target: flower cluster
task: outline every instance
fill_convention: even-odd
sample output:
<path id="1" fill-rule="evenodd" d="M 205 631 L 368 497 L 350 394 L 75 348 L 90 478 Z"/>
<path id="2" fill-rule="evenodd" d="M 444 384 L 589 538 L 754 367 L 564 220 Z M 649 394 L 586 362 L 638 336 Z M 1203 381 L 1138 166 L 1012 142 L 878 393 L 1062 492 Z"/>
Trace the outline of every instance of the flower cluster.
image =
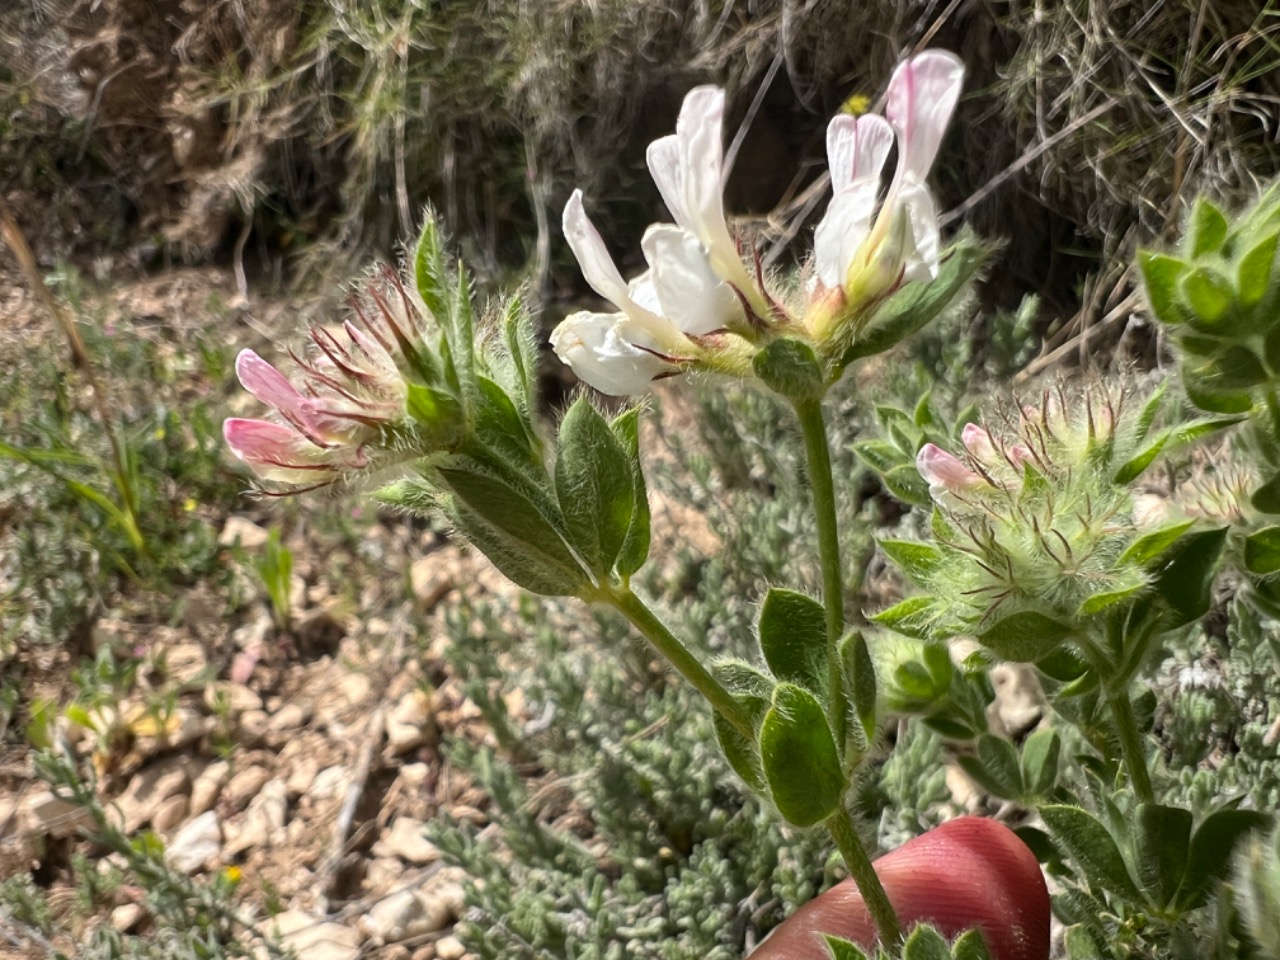
<path id="1" fill-rule="evenodd" d="M 227 446 L 266 484 L 292 492 L 332 485 L 356 471 L 365 471 L 425 453 L 418 443 L 421 426 L 410 413 L 410 400 L 431 359 L 424 348 L 430 325 L 426 308 L 389 267 L 368 286 L 367 302 L 353 301 L 354 317 L 342 323 L 343 338 L 321 326 L 309 331 L 311 350 L 306 357 L 290 352 L 301 379 L 300 387 L 252 350 L 243 349 L 236 359 L 236 372 L 244 388 L 273 411 L 274 419 L 228 418 L 223 425 Z"/>
<path id="2" fill-rule="evenodd" d="M 577 312 L 562 322 L 551 336 L 555 351 L 583 380 L 604 393 L 622 395 L 642 392 L 652 380 L 693 368 L 740 375 L 748 373 L 753 347 L 775 335 L 799 335 L 820 345 L 840 338 L 844 328 L 905 283 L 933 280 L 938 271 L 940 242 L 934 204 L 924 183 L 959 95 L 964 71 L 959 59 L 944 51 L 926 51 L 900 64 L 889 85 L 885 115 L 839 116 L 830 123 L 827 139 L 833 196 L 814 238 L 814 276 L 807 286 L 808 302 L 791 311 L 767 290 L 758 264 L 750 273 L 726 224 L 722 196 L 724 91 L 711 87 L 696 88 L 685 99 L 674 133 L 649 145 L 648 167 L 675 222 L 648 227 L 641 244 L 649 270 L 629 283 L 624 281 L 583 209 L 582 193 L 575 190 L 563 213 L 564 232 L 590 286 L 617 309 L 611 313 Z M 881 192 L 881 171 L 896 139 L 899 164 L 886 193 Z"/>

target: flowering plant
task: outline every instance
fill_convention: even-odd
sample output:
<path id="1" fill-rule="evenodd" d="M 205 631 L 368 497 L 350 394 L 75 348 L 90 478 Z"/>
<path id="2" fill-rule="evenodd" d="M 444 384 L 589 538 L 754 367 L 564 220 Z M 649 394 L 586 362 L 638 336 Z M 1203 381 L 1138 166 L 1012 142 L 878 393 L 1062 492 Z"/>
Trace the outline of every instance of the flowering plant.
<path id="1" fill-rule="evenodd" d="M 443 516 L 508 578 L 536 595 L 573 597 L 617 611 L 710 703 L 721 748 L 737 774 L 795 828 L 824 827 L 847 865 L 866 924 L 834 926 L 787 956 L 864 957 L 865 948 L 919 960 L 935 957 L 1047 957 L 1049 931 L 1043 879 L 1035 868 L 1021 892 L 1034 904 L 1001 926 L 913 899 L 895 884 L 892 858 L 873 864 L 852 816 L 852 791 L 867 765 L 885 752 L 887 716 L 915 713 L 966 751 L 961 766 L 991 794 L 1036 811 L 1043 825 L 984 845 L 1014 844 L 1025 876 L 1028 847 L 1062 877 L 1068 893 L 1058 904 L 1081 956 L 1100 956 L 1108 936 L 1126 924 L 1173 939 L 1200 936 L 1200 916 L 1238 838 L 1268 820 L 1261 812 L 1224 806 L 1199 817 L 1162 797 L 1143 729 L 1150 711 L 1132 689 L 1161 644 L 1206 616 L 1223 558 L 1240 556 L 1264 605 L 1280 565 L 1275 529 L 1210 522 L 1190 514 L 1143 515 L 1141 483 L 1159 459 L 1242 423 L 1262 422 L 1274 399 L 1267 370 L 1244 386 L 1215 385 L 1191 394 L 1210 416 L 1180 419 L 1159 390 L 1147 396 L 1098 384 L 1045 391 L 1022 405 L 948 425 L 926 398 L 910 413 L 882 406 L 883 436 L 860 441 L 856 451 L 892 492 L 929 513 L 928 539 L 882 539 L 881 551 L 924 591 L 875 615 L 876 628 L 850 630 L 824 399 L 853 363 L 891 348 L 954 303 L 990 251 L 968 235 L 944 247 L 926 180 L 960 93 L 964 69 L 952 54 L 930 50 L 905 60 L 891 76 L 883 115 L 837 116 L 826 134 L 833 196 L 814 236 L 813 257 L 796 285 L 774 283 L 727 225 L 722 201 L 724 92 L 704 86 L 687 95 L 674 134 L 651 144 L 647 163 L 675 223 L 651 225 L 640 243 L 648 269 L 625 281 L 575 190 L 564 209 L 563 231 L 588 283 L 613 309 L 572 313 L 550 335 L 555 354 L 602 394 L 637 395 L 658 379 L 695 372 L 751 381 L 792 408 L 804 442 L 822 597 L 775 585 L 759 600 L 755 658 L 704 660 L 631 587 L 650 554 L 650 522 L 638 406 L 611 416 L 582 393 L 550 431 L 536 414 L 537 354 L 530 315 L 517 297 L 478 321 L 466 268 L 448 261 L 436 222 L 429 216 L 402 277 L 389 269 L 373 276 L 342 335 L 313 330 L 311 353 L 294 359 L 302 387 L 248 350 L 236 362 L 242 385 L 275 412 L 272 420 L 227 420 L 226 442 L 273 494 L 357 482 L 409 513 Z M 1216 372 L 1259 334 L 1243 320 L 1189 318 L 1218 286 L 1154 255 L 1145 260 L 1152 301 L 1198 330 L 1185 338 Z M 1033 663 L 1057 710 L 1078 737 L 1047 727 L 1017 745 L 987 727 L 993 662 Z M 1275 217 L 1255 213 L 1233 234 L 1252 264 Z M 1251 324 L 1270 293 L 1254 296 L 1255 263 L 1236 298 Z M 1069 761 L 1089 770 L 1092 796 L 1067 789 L 1058 774 Z M 1195 243 L 1194 256 L 1227 257 L 1222 239 Z M 1252 496 L 1254 510 L 1268 512 L 1267 484 Z M 894 148 L 898 162 L 886 188 L 881 173 Z M 977 641 L 967 658 L 950 644 L 962 637 Z M 1194 324 L 1223 323 L 1208 339 Z"/>

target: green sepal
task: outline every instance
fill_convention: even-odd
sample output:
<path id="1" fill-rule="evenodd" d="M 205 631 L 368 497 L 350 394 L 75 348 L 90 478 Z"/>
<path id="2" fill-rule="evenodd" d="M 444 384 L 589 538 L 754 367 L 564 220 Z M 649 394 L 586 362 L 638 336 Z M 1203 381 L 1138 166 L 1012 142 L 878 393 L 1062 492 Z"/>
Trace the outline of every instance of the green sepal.
<path id="1" fill-rule="evenodd" d="M 490 473 L 478 464 L 468 467 L 465 458 L 455 458 L 452 464 L 437 467 L 436 472 L 455 498 L 452 512 L 464 535 L 509 579 L 534 593 L 552 596 L 578 595 L 589 580 L 566 545 L 556 522 L 526 493 L 513 487 L 503 478 Z"/>
<path id="2" fill-rule="evenodd" d="M 443 243 L 436 214 L 433 210 L 427 209 L 412 258 L 414 278 L 418 294 L 436 322 L 442 327 L 449 323 L 449 284 Z"/>
<path id="3" fill-rule="evenodd" d="M 1169 440 L 1171 435 L 1170 431 L 1166 430 L 1158 434 L 1148 443 L 1146 447 L 1121 466 L 1115 473 L 1113 477 L 1113 483 L 1120 485 L 1127 485 L 1137 478 L 1154 462 Z"/>
<path id="4" fill-rule="evenodd" d="M 1134 841 L 1137 876 L 1155 905 L 1165 907 L 1172 903 L 1186 872 L 1191 838 L 1193 819 L 1189 810 L 1152 803 L 1142 803 L 1136 810 Z"/>
<path id="5" fill-rule="evenodd" d="M 587 399 L 581 398 L 573 404 L 560 425 L 557 458 L 554 471 L 556 494 L 570 542 L 601 580 L 608 577 L 627 537 L 635 507 L 635 485 L 631 461 L 608 423 Z"/>
<path id="6" fill-rule="evenodd" d="M 1257 575 L 1268 575 L 1280 571 L 1280 526 L 1271 526 L 1260 530 L 1246 537 L 1244 542 L 1243 557 L 1246 570 Z"/>
<path id="7" fill-rule="evenodd" d="M 1161 625 L 1167 630 L 1176 629 L 1198 620 L 1207 613 L 1211 604 L 1211 590 L 1228 531 L 1227 526 L 1215 529 L 1188 533 L 1175 542 L 1163 556 L 1164 564 L 1154 577 L 1152 587 L 1163 603 L 1166 613 Z"/>
<path id="8" fill-rule="evenodd" d="M 761 762 L 770 795 L 782 816 L 791 824 L 802 827 L 812 826 L 828 818 L 839 809 L 845 785 L 839 754 L 822 706 L 816 697 L 802 687 L 781 682 L 774 690 L 772 706 L 766 714 L 761 725 L 759 739 Z"/>
<path id="9" fill-rule="evenodd" d="M 1211 328 L 1219 323 L 1226 315 L 1234 302 L 1234 293 L 1230 281 L 1215 270 L 1204 266 L 1195 266 L 1182 278 L 1181 291 L 1185 302 L 1200 321 Z"/>
<path id="10" fill-rule="evenodd" d="M 614 567 L 620 577 L 628 578 L 642 568 L 648 557 L 651 541 L 651 516 L 646 484 L 640 456 L 639 439 L 639 426 L 640 408 L 633 407 L 613 419 L 611 427 L 630 463 L 633 481 L 634 507 L 629 528 Z"/>
<path id="11" fill-rule="evenodd" d="M 1254 491 L 1250 499 L 1251 505 L 1257 510 L 1265 514 L 1272 515 L 1280 515 L 1280 473 L 1277 473 Z"/>
<path id="12" fill-rule="evenodd" d="M 1279 235 L 1271 233 L 1256 244 L 1239 258 L 1236 265 L 1236 276 L 1237 296 L 1241 304 L 1246 307 L 1251 307 L 1261 302 L 1270 289 L 1271 285 Z"/>
<path id="13" fill-rule="evenodd" d="M 919 639 L 929 639 L 933 634 L 938 618 L 946 607 L 942 600 L 929 596 L 919 596 L 906 599 L 869 618 L 874 622 L 907 636 Z"/>
<path id="14" fill-rule="evenodd" d="M 752 730 L 758 732 L 762 720 L 769 708 L 773 685 L 773 680 L 751 663 L 737 659 L 726 659 L 712 663 L 711 672 L 731 694 L 747 717 Z M 717 712 L 713 718 L 714 729 L 721 748 L 731 766 L 747 785 L 762 795 L 767 795 L 767 787 L 761 763 L 757 736 L 747 737 Z"/>
<path id="15" fill-rule="evenodd" d="M 837 369 L 842 370 L 857 359 L 881 353 L 916 332 L 936 317 L 960 295 L 992 253 L 992 248 L 981 243 L 969 233 L 965 233 L 945 252 L 936 278 L 927 283 L 910 283 L 888 298 L 855 333 L 852 343 L 840 354 Z"/>
<path id="16" fill-rule="evenodd" d="M 1061 739 L 1056 730 L 1040 728 L 1027 737 L 1022 746 L 1020 761 L 1024 798 L 1046 798 L 1056 785 L 1061 751 Z"/>
<path id="17" fill-rule="evenodd" d="M 840 647 L 840 659 L 846 697 L 853 709 L 868 745 L 874 743 L 877 731 L 877 681 L 874 664 L 866 641 L 862 633 L 854 632 L 843 638 Z"/>
<path id="18" fill-rule="evenodd" d="M 1210 814 L 1194 832 L 1182 884 L 1175 899 L 1176 906 L 1182 910 L 1190 910 L 1203 905 L 1213 890 L 1216 882 L 1225 879 L 1229 873 L 1232 854 L 1240 840 L 1252 831 L 1268 829 L 1273 820 L 1272 815 L 1258 811 L 1225 809 Z"/>
<path id="19" fill-rule="evenodd" d="M 826 393 L 826 384 L 821 364 L 812 346 L 795 338 L 783 337 L 772 341 L 755 354 L 753 361 L 753 368 L 756 374 L 768 388 L 785 397 L 795 400 L 818 400 Z"/>
<path id="20" fill-rule="evenodd" d="M 952 960 L 994 960 L 981 930 L 974 928 L 964 932 L 954 941 L 951 947 Z"/>
<path id="21" fill-rule="evenodd" d="M 1048 656 L 1072 634 L 1073 630 L 1071 626 L 1057 621 L 1037 611 L 1027 610 L 1014 613 L 999 619 L 977 635 L 978 642 L 989 649 L 1002 659 L 1011 662 L 1033 662 Z"/>
<path id="22" fill-rule="evenodd" d="M 1138 583 L 1129 586 L 1095 594 L 1083 601 L 1077 611 L 1079 617 L 1094 616 L 1131 599 L 1145 588 L 1146 584 Z"/>
<path id="23" fill-rule="evenodd" d="M 1172 326 L 1185 322 L 1185 312 L 1180 291 L 1181 281 L 1190 268 L 1186 262 L 1170 255 L 1148 251 L 1139 251 L 1137 258 L 1142 275 L 1149 305 L 1158 322 Z"/>
<path id="24" fill-rule="evenodd" d="M 768 591 L 761 607 L 757 630 L 763 656 L 776 680 L 798 684 L 817 694 L 821 694 L 825 687 L 827 670 L 826 657 L 827 638 L 825 609 L 821 603 L 803 594 L 787 589 L 773 588 Z"/>
<path id="25" fill-rule="evenodd" d="M 1184 246 L 1188 259 L 1194 259 L 1218 252 L 1222 247 L 1228 232 L 1228 222 L 1222 211 L 1204 196 L 1199 196 L 1195 201 L 1189 218 Z"/>
<path id="26" fill-rule="evenodd" d="M 406 380 L 405 387 L 406 391 L 405 400 L 406 410 L 413 421 L 423 446 L 432 450 L 447 450 L 452 448 L 464 437 L 466 429 L 465 413 L 455 397 L 440 389 Z"/>
<path id="27" fill-rule="evenodd" d="M 877 540 L 881 549 L 892 562 L 910 579 L 919 586 L 928 586 L 934 574 L 943 563 L 944 556 L 938 548 L 929 544 L 913 541 L 889 540 Z"/>
<path id="28" fill-rule="evenodd" d="M 949 692 L 954 672 L 947 646 L 937 643 L 927 643 L 921 648 L 921 660 L 907 660 L 898 664 L 893 673 L 893 681 L 886 691 L 886 697 L 891 709 L 901 712 L 916 713 L 928 711 Z"/>
<path id="29" fill-rule="evenodd" d="M 868 956 L 857 944 L 843 938 L 828 934 L 823 934 L 823 939 L 831 960 L 869 960 Z"/>
<path id="30" fill-rule="evenodd" d="M 503 336 L 510 362 L 517 405 L 526 419 L 530 419 L 536 402 L 538 378 L 538 355 L 537 340 L 531 315 L 522 298 L 518 294 L 510 297 L 505 306 L 502 321 Z"/>
<path id="31" fill-rule="evenodd" d="M 988 733 L 981 736 L 978 741 L 976 756 L 958 756 L 957 761 L 966 774 L 991 795 L 1007 800 L 1017 800 L 1025 791 L 1017 751 L 1009 741 Z"/>
<path id="32" fill-rule="evenodd" d="M 499 384 L 487 377 L 478 376 L 475 384 L 472 435 L 465 449 L 471 455 L 483 460 L 500 472 L 514 471 L 531 483 L 546 487 L 546 473 L 537 442 L 531 431 L 531 426 L 507 393 Z"/>
<path id="33" fill-rule="evenodd" d="M 1134 901 L 1140 901 L 1141 897 L 1113 837 L 1103 824 L 1089 813 L 1079 807 L 1055 804 L 1040 807 L 1039 812 L 1057 842 L 1079 865 L 1088 884 Z"/>
<path id="34" fill-rule="evenodd" d="M 926 925 L 919 925 L 910 933 L 902 947 L 902 960 L 952 960 L 951 951 L 945 938 L 933 927 Z"/>
<path id="35" fill-rule="evenodd" d="M 1194 520 L 1186 520 L 1161 528 L 1146 534 L 1134 541 L 1124 552 L 1119 559 L 1118 564 L 1134 563 L 1147 565 L 1171 548 L 1194 524 Z"/>

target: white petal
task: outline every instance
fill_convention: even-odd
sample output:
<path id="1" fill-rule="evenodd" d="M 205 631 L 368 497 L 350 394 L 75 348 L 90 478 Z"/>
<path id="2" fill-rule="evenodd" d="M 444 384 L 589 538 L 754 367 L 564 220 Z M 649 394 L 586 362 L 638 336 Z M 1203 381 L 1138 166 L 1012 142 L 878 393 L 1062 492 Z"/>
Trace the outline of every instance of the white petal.
<path id="1" fill-rule="evenodd" d="M 677 136 L 680 145 L 687 205 L 697 224 L 679 224 L 698 235 L 709 247 L 727 238 L 722 199 L 723 184 L 722 180 L 723 154 L 722 133 L 725 96 L 723 89 L 711 86 L 694 88 L 686 95 L 677 123 Z"/>
<path id="2" fill-rule="evenodd" d="M 581 190 L 575 190 L 566 205 L 563 216 L 563 232 L 589 285 L 601 296 L 615 305 L 621 307 L 627 304 L 627 288 L 600 235 L 587 216 L 583 207 Z"/>
<path id="3" fill-rule="evenodd" d="M 815 231 L 814 243 L 815 265 L 819 281 L 829 289 L 844 287 L 849 268 L 858 250 L 869 234 L 879 192 L 879 177 L 872 177 L 853 183 L 834 195 L 822 220 Z"/>
<path id="4" fill-rule="evenodd" d="M 695 236 L 687 231 L 671 225 L 653 225 L 646 232 L 642 242 L 642 248 L 651 267 L 652 284 L 661 308 L 660 312 L 684 333 L 698 335 L 721 329 L 743 317 L 742 309 L 736 294 L 713 270 L 704 247 Z"/>
<path id="5" fill-rule="evenodd" d="M 900 138 L 899 168 L 906 176 L 923 182 L 936 156 L 946 127 L 954 110 L 963 81 L 964 69 L 962 61 L 952 53 L 940 50 L 928 50 L 901 63 L 895 71 L 888 89 L 885 114 L 897 130 Z"/>
<path id="6" fill-rule="evenodd" d="M 654 283 L 652 271 L 650 269 L 628 283 L 628 293 L 632 302 L 644 310 L 657 315 L 662 314 L 662 307 Z"/>
<path id="7" fill-rule="evenodd" d="M 687 226 L 693 222 L 686 200 L 685 181 L 679 137 L 673 134 L 652 142 L 648 147 L 646 158 L 650 173 L 673 219 L 679 224 Z"/>
<path id="8" fill-rule="evenodd" d="M 903 282 L 921 281 L 928 282 L 937 276 L 939 263 L 940 239 L 935 204 L 929 191 L 922 184 L 909 182 L 901 188 L 897 200 L 906 211 L 911 228 L 914 251 L 908 254 L 904 264 Z"/>
<path id="9" fill-rule="evenodd" d="M 579 378 L 603 393 L 619 396 L 643 392 L 655 377 L 675 368 L 649 353 L 634 346 L 620 336 L 619 327 L 626 322 L 625 315 L 579 312 L 570 316 L 555 328 L 550 338 L 553 348 L 562 361 L 571 367 Z"/>
<path id="10" fill-rule="evenodd" d="M 856 118 L 842 113 L 831 120 L 827 132 L 827 154 L 833 192 L 838 193 L 861 178 L 879 178 L 894 138 L 893 129 L 882 116 L 871 114 Z"/>

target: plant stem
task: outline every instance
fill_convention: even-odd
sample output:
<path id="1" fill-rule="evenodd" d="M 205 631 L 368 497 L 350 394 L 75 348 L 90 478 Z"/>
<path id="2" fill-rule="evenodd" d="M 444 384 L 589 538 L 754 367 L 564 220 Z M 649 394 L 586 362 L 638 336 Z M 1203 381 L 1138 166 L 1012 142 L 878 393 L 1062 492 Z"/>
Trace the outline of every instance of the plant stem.
<path id="1" fill-rule="evenodd" d="M 820 399 L 794 401 L 795 408 L 803 434 L 818 535 L 819 558 L 822 572 L 823 598 L 826 614 L 828 679 L 828 718 L 838 748 L 843 755 L 846 737 L 846 724 L 838 646 L 844 627 L 843 602 L 843 588 L 834 487 L 826 427 Z"/>
<path id="2" fill-rule="evenodd" d="M 875 923 L 882 944 L 891 951 L 895 951 L 902 941 L 902 929 L 895 911 L 883 887 L 847 810 L 841 805 L 840 810 L 826 821 L 826 825 Z"/>
<path id="3" fill-rule="evenodd" d="M 1113 715 L 1121 745 L 1124 761 L 1132 787 L 1140 802 L 1152 803 L 1155 799 L 1140 732 L 1127 689 L 1106 687 L 1106 696 Z"/>
<path id="4" fill-rule="evenodd" d="M 642 600 L 628 589 L 606 589 L 597 597 L 623 614 L 629 621 L 671 664 L 677 671 L 707 699 L 715 710 L 748 740 L 754 741 L 755 733 L 741 707 L 725 687 L 721 685 L 688 648 L 666 626 Z"/>

